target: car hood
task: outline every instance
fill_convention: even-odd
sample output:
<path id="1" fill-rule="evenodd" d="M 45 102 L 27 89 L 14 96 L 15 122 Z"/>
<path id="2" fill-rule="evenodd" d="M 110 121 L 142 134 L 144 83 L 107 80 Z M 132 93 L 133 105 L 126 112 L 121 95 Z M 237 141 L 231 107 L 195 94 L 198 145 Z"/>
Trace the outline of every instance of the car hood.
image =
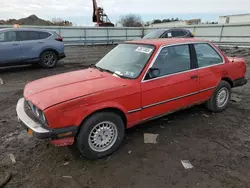
<path id="1" fill-rule="evenodd" d="M 85 96 L 100 93 L 98 92 L 103 92 L 108 90 L 126 86 L 125 80 L 114 76 L 110 73 L 102 72 L 96 69 L 86 69 L 84 70 L 76 71 L 57 75 L 44 78 L 28 83 L 25 87 L 24 92 L 24 97 L 35 105 L 42 110 L 43 110 L 52 106 L 66 101 Z"/>

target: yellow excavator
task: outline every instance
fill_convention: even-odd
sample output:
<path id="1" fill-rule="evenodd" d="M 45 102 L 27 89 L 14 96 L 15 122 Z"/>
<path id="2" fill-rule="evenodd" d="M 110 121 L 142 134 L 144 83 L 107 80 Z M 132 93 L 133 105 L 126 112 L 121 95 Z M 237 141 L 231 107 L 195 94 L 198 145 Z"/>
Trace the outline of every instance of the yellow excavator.
<path id="1" fill-rule="evenodd" d="M 96 26 L 103 27 L 114 27 L 114 26 L 113 22 L 112 24 L 108 17 L 107 14 L 104 13 L 104 9 L 102 7 L 98 7 L 97 4 L 96 0 L 92 0 L 93 2 L 93 16 L 92 21 L 96 23 Z"/>

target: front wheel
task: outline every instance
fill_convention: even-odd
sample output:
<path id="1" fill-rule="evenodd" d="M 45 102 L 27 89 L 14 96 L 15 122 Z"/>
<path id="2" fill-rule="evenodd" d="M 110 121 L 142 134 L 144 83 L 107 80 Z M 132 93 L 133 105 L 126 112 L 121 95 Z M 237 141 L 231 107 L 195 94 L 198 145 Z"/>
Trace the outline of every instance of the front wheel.
<path id="1" fill-rule="evenodd" d="M 98 112 L 87 119 L 82 126 L 78 135 L 76 139 L 76 145 L 81 155 L 89 159 L 97 159 L 111 154 L 119 147 L 122 142 L 124 135 L 125 128 L 124 123 L 121 117 L 115 113 L 109 112 Z"/>
<path id="2" fill-rule="evenodd" d="M 207 108 L 211 111 L 214 112 L 220 112 L 224 110 L 228 107 L 231 96 L 231 87 L 229 83 L 225 81 L 221 81 L 214 92 L 212 96 L 206 103 Z"/>
<path id="3" fill-rule="evenodd" d="M 55 67 L 58 61 L 58 59 L 57 54 L 52 51 L 47 51 L 43 53 L 40 57 L 40 61 L 39 63 L 42 67 L 47 68 L 51 68 Z"/>

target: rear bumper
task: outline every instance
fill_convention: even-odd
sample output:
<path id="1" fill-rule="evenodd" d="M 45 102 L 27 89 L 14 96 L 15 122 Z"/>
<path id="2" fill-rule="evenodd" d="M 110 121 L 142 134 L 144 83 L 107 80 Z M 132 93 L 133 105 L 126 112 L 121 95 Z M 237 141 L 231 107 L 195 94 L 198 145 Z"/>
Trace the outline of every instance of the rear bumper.
<path id="1" fill-rule="evenodd" d="M 59 60 L 65 58 L 66 57 L 65 53 L 60 53 L 59 56 Z"/>
<path id="2" fill-rule="evenodd" d="M 64 128 L 57 129 L 45 128 L 43 124 L 40 123 L 36 120 L 28 115 L 25 110 L 25 100 L 24 98 L 20 98 L 18 102 L 16 108 L 16 110 L 19 122 L 23 125 L 28 132 L 30 134 L 35 137 L 39 139 L 48 139 L 52 140 L 56 139 L 60 139 L 68 137 L 73 137 L 76 135 L 78 127 L 74 126 L 72 126 Z"/>
<path id="3" fill-rule="evenodd" d="M 246 77 L 242 77 L 242 78 L 237 79 L 233 81 L 233 87 L 237 87 L 245 85 L 248 81 Z"/>

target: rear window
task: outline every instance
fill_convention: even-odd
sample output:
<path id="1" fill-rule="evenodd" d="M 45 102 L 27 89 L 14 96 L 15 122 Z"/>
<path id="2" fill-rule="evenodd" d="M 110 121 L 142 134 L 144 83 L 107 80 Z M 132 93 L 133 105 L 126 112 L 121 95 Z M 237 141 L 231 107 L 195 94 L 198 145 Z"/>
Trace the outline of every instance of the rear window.
<path id="1" fill-rule="evenodd" d="M 57 38 L 60 38 L 61 36 L 55 31 L 53 31 L 53 35 Z"/>
<path id="2" fill-rule="evenodd" d="M 39 32 L 39 39 L 44 39 L 49 37 L 50 35 L 51 37 L 51 34 L 47 32 Z"/>

